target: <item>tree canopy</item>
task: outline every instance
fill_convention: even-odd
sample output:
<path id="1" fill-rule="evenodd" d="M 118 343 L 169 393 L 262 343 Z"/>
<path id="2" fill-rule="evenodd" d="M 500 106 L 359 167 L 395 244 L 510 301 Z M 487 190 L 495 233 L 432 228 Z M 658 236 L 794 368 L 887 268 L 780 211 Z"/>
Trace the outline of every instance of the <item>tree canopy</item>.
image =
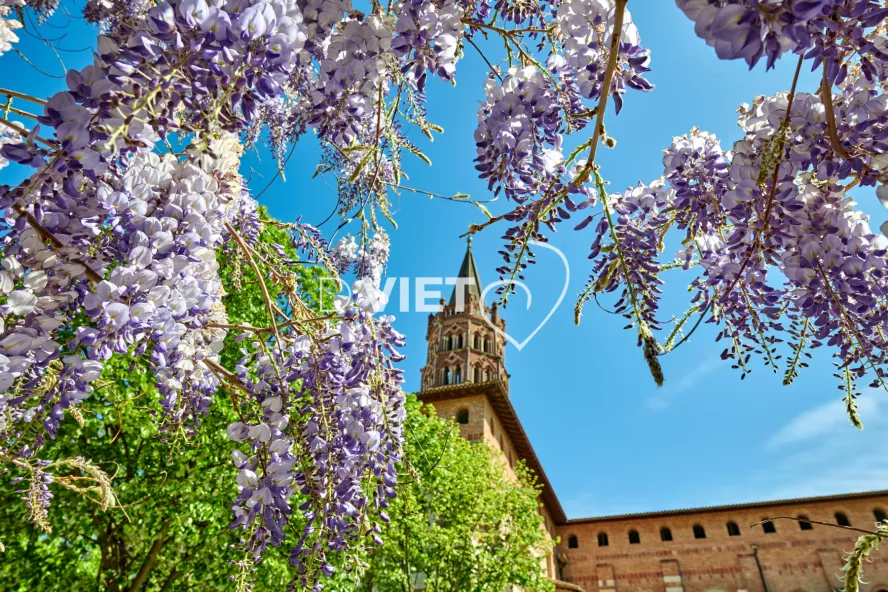
<path id="1" fill-rule="evenodd" d="M 367 569 L 358 580 L 359 590 L 369 592 L 376 590 L 407 591 L 420 586 L 429 592 L 468 590 L 479 592 L 500 592 L 510 585 L 523 589 L 544 592 L 555 588 L 545 574 L 544 562 L 554 542 L 546 536 L 538 498 L 540 487 L 522 461 L 516 462 L 514 479 L 508 472 L 503 454 L 494 452 L 483 440 L 470 442 L 461 438 L 455 421 L 439 419 L 429 407 L 420 410 L 417 401 L 409 400 L 406 426 L 407 442 L 405 449 L 406 473 L 399 487 L 399 494 L 387 512 L 390 520 L 382 529 L 382 545 L 366 555 Z"/>

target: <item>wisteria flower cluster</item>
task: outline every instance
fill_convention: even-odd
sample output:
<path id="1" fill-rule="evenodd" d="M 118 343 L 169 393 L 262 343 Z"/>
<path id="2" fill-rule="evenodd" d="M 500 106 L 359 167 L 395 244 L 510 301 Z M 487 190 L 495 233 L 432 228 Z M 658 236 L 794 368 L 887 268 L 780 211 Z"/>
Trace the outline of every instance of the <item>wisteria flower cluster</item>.
<path id="1" fill-rule="evenodd" d="M 36 171 L 18 186 L 1 188 L 0 206 L 3 210 L 0 285 L 0 453 L 6 461 L 30 471 L 32 491 L 47 492 L 30 509 L 43 527 L 51 499 L 48 490 L 54 480 L 39 452 L 94 391 L 106 360 L 122 355 L 148 367 L 156 379 L 161 434 L 172 440 L 195 433 L 220 387 L 240 392 L 244 399 L 237 409 L 254 434 L 251 455 L 274 456 L 291 468 L 266 465 L 280 515 L 292 514 L 288 499 L 298 493 L 306 525 L 291 555 L 304 585 L 314 586 L 318 576 L 330 570 L 324 554 L 348 548 L 359 537 L 379 538 L 369 523 L 393 495 L 402 438 L 401 373 L 395 367 L 403 340 L 387 318 L 374 317 L 381 292 L 376 288 L 389 250 L 383 233 L 367 247 L 367 278 L 330 318 L 312 319 L 281 256 L 277 262 L 249 247 L 261 230 L 256 206 L 237 171 L 241 150 L 236 134 L 267 114 L 264 104 L 280 104 L 286 86 L 312 62 L 304 48 L 308 34 L 297 2 L 183 0 L 146 5 L 134 3 L 121 13 L 108 3 L 88 4 L 87 17 L 103 23 L 94 64 L 67 75 L 67 89 L 44 101 L 26 98 L 44 107 L 30 133 L 19 124 L 4 125 L 2 157 Z M 218 251 L 246 261 L 263 283 L 272 324 L 267 330 L 230 325 L 221 299 L 224 293 L 216 259 Z M 266 546 L 283 544 L 283 520 L 272 521 L 270 490 L 261 488 L 236 503 L 234 525 L 250 532 L 244 540 L 257 562 Z M 229 331 L 251 339 L 242 365 L 232 371 L 221 366 L 218 354 Z M 294 240 L 310 242 L 318 262 L 330 264 L 327 247 L 313 228 L 293 225 Z M 187 147 L 179 156 L 157 149 L 171 140 Z M 47 17 L 53 7 L 36 4 L 30 8 Z M 255 508 L 249 520 L 238 508 Z M 379 46 L 388 48 L 390 29 Z M 239 442 L 237 425 L 228 431 Z"/>
<path id="2" fill-rule="evenodd" d="M 403 3 L 395 25 L 396 35 L 391 43 L 394 54 L 405 59 L 404 69 L 411 78 L 416 81 L 418 90 L 422 92 L 425 86 L 426 70 L 438 75 L 443 80 L 454 80 L 459 42 L 463 35 L 464 27 L 462 21 L 465 11 L 464 6 L 453 0 L 446 0 L 440 7 L 430 0 L 409 0 Z"/>
<path id="3" fill-rule="evenodd" d="M 281 343 L 253 342 L 237 366 L 235 379 L 241 390 L 257 403 L 255 411 L 229 426 L 227 435 L 241 446 L 233 454 L 240 494 L 234 504 L 235 526 L 251 531 L 248 544 L 257 558 L 268 545 L 278 546 L 284 541 L 292 494 L 299 492 L 307 501 L 303 507 L 307 523 L 290 553 L 291 562 L 299 567 L 301 585 L 310 585 L 315 573 L 333 573 L 327 554 L 347 549 L 358 535 L 368 536 L 370 546 L 378 542 L 379 526 L 367 528 L 367 506 L 372 503 L 377 511 L 384 509 L 394 495 L 405 411 L 400 390 L 401 372 L 392 365 L 403 358 L 395 349 L 403 345 L 403 337 L 391 327 L 391 317 L 373 319 L 374 307 L 371 301 L 359 297 L 337 301 L 338 323 L 301 335 L 282 334 Z M 241 339 L 254 339 L 255 335 L 243 333 Z"/>
<path id="4" fill-rule="evenodd" d="M 790 51 L 815 60 L 815 68 L 821 61 L 826 62 L 829 81 L 839 84 L 847 73 L 847 68 L 840 57 L 849 50 L 861 53 L 860 65 L 867 79 L 876 74 L 883 78 L 887 59 L 885 38 L 867 36 L 867 29 L 881 25 L 888 16 L 888 9 L 877 0 L 813 0 L 804 2 L 740 0 L 677 0 L 677 4 L 695 24 L 695 32 L 715 49 L 721 59 L 743 59 L 752 67 L 764 56 L 770 69 L 783 53 Z"/>
<path id="5" fill-rule="evenodd" d="M 385 55 L 390 51 L 392 39 L 392 20 L 371 15 L 365 21 L 349 20 L 330 40 L 320 67 L 319 83 L 312 96 L 312 115 L 307 124 L 317 128 L 320 134 L 330 138 L 333 145 L 348 146 L 357 138 L 363 136 L 365 123 L 372 121 L 371 114 L 383 107 L 379 98 L 386 84 L 386 72 Z"/>
<path id="6" fill-rule="evenodd" d="M 383 232 L 378 232 L 363 246 L 359 245 L 355 237 L 351 236 L 344 237 L 330 250 L 330 256 L 336 269 L 341 273 L 352 271 L 363 280 L 378 288 L 380 284 L 388 258 L 390 247 L 389 237 Z"/>
<path id="7" fill-rule="evenodd" d="M 0 56 L 12 49 L 12 45 L 20 40 L 14 31 L 21 28 L 22 24 L 17 18 L 16 7 L 24 6 L 24 0 L 3 0 L 0 4 Z"/>
<path id="8" fill-rule="evenodd" d="M 874 387 L 886 387 L 884 304 L 888 239 L 873 232 L 846 192 L 856 186 L 878 186 L 878 195 L 886 194 L 886 91 L 881 44 L 888 10 L 878 2 L 677 2 L 697 23 L 697 33 L 714 44 L 721 58 L 745 57 L 751 66 L 764 54 L 771 64 L 789 49 L 800 56 L 792 91 L 758 99 L 740 108 L 741 138 L 726 152 L 714 135 L 697 130 L 676 139 L 664 153 L 663 180 L 608 197 L 602 183 L 597 188 L 606 213 L 597 226 L 592 250 L 593 272 L 577 308 L 599 292 L 622 290 L 615 311 L 632 320 L 655 378 L 662 378 L 658 357 L 686 341 L 702 322 L 718 326 L 716 339 L 726 344 L 720 355 L 746 376 L 752 356 L 759 357 L 776 372 L 782 366 L 786 385 L 807 365 L 808 351 L 825 345 L 832 348 L 837 376 L 852 422 L 860 425 L 856 410 L 857 380 L 868 377 Z M 656 314 L 663 270 L 694 267 L 700 273 L 691 283 L 691 309 L 669 321 Z M 822 83 L 816 94 L 796 91 L 798 70 L 808 58 L 822 69 Z M 662 260 L 668 231 L 674 228 L 682 233 L 680 249 L 672 259 Z M 668 322 L 673 325 L 663 342 L 646 340 L 649 333 Z"/>
<path id="9" fill-rule="evenodd" d="M 622 96 L 627 87 L 647 92 L 654 87 L 642 77 L 649 70 L 650 52 L 641 46 L 639 33 L 627 10 L 624 15 L 619 42 L 615 75 L 610 89 L 603 89 L 604 79 L 610 54 L 610 42 L 614 34 L 615 6 L 606 0 L 568 0 L 559 4 L 557 11 L 557 21 L 564 40 L 563 56 L 580 95 L 587 99 L 598 100 L 603 92 L 612 92 L 619 112 L 622 104 Z"/>
<path id="10" fill-rule="evenodd" d="M 560 123 L 560 109 L 554 85 L 542 72 L 532 66 L 510 69 L 501 85 L 489 78 L 484 88 L 488 99 L 479 111 L 479 124 L 475 132 L 477 151 L 476 166 L 482 179 L 488 180 L 489 187 L 497 192 L 501 190 L 511 199 L 521 202 L 538 193 L 547 182 L 551 183 L 563 170 L 563 157 L 560 151 L 560 138 L 558 134 Z"/>

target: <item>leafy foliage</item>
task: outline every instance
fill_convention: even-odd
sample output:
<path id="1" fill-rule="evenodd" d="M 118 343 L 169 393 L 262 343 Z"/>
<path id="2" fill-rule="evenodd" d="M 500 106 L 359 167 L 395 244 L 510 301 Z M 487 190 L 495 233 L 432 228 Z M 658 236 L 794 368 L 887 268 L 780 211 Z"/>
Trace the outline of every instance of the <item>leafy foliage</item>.
<path id="1" fill-rule="evenodd" d="M 410 590 L 412 585 L 422 584 L 428 592 L 467 590 L 479 592 L 502 592 L 509 584 L 525 590 L 545 591 L 554 589 L 552 582 L 545 577 L 541 563 L 551 550 L 552 541 L 545 536 L 538 498 L 540 487 L 522 461 L 515 466 L 515 476 L 510 476 L 504 458 L 480 441 L 470 442 L 460 437 L 457 423 L 437 417 L 429 408 L 418 409 L 419 404 L 411 398 L 408 407 L 406 458 L 411 475 L 402 477 L 398 496 L 389 509 L 390 522 L 382 530 L 383 545 L 366 557 L 367 569 L 352 588 L 343 587 L 338 590 Z"/>

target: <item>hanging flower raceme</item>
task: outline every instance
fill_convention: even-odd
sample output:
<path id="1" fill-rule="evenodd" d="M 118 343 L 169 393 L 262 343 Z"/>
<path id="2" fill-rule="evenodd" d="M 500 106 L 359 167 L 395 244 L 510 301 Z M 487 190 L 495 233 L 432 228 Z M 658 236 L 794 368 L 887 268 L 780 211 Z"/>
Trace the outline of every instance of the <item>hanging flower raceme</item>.
<path id="1" fill-rule="evenodd" d="M 385 305 L 385 295 L 379 288 L 378 273 L 387 256 L 387 237 L 374 238 L 362 256 L 342 242 L 331 254 L 335 261 L 344 259 L 367 273 L 352 286 L 352 297 L 337 297 L 334 316 L 319 318 L 304 318 L 305 306 L 293 301 L 294 317 L 273 332 L 245 329 L 239 338 L 244 343 L 243 354 L 232 381 L 246 398 L 240 420 L 228 426 L 228 436 L 242 446 L 233 456 L 238 472 L 239 495 L 234 504 L 236 518 L 231 527 L 247 530 L 246 543 L 257 559 L 268 546 L 282 545 L 292 512 L 291 497 L 300 498 L 303 529 L 290 554 L 290 561 L 298 567 L 300 576 L 293 582 L 303 587 L 315 586 L 318 573 L 332 575 L 329 554 L 379 542 L 379 527 L 372 524 L 375 513 L 383 517 L 397 481 L 396 463 L 400 460 L 405 412 L 400 385 L 404 377 L 394 364 L 404 359 L 397 349 L 404 345 L 403 337 L 391 327 L 392 317 L 373 317 Z M 360 267 L 358 258 L 373 259 L 375 263 Z"/>
<path id="2" fill-rule="evenodd" d="M 790 51 L 815 60 L 815 66 L 826 61 L 829 83 L 841 83 L 847 73 L 847 65 L 842 62 L 843 54 L 858 52 L 866 78 L 870 79 L 874 76 L 883 77 L 888 60 L 884 38 L 869 35 L 888 18 L 888 9 L 876 0 L 814 0 L 803 2 L 784 0 L 762 2 L 755 0 L 676 0 L 677 5 L 696 23 L 695 32 L 715 49 L 721 59 L 743 59 L 752 67 L 765 55 L 769 70 L 783 53 Z"/>
<path id="3" fill-rule="evenodd" d="M 402 68 L 411 79 L 415 80 L 420 92 L 424 90 L 426 75 L 426 70 L 438 75 L 442 80 L 454 80 L 458 44 L 463 36 L 464 27 L 462 20 L 465 13 L 464 5 L 455 0 L 447 0 L 440 5 L 430 0 L 408 0 L 402 3 L 400 13 L 395 24 L 396 35 L 392 43 L 393 53 L 404 60 Z"/>
<path id="4" fill-rule="evenodd" d="M 727 190 L 731 153 L 722 151 L 719 141 L 714 135 L 694 128 L 689 135 L 674 138 L 672 145 L 663 152 L 664 177 L 675 191 L 673 206 L 678 229 L 687 229 L 687 238 L 692 239 L 701 234 L 713 234 L 723 230 L 727 223 L 727 215 L 723 203 L 723 197 Z"/>
<path id="5" fill-rule="evenodd" d="M 524 68 L 511 67 L 500 85 L 494 78 L 488 78 L 485 84 L 486 103 L 478 110 L 478 125 L 475 131 L 475 140 L 477 148 L 476 167 L 481 178 L 487 180 L 489 188 L 498 193 L 502 190 L 508 198 L 522 202 L 536 194 L 548 184 L 555 182 L 564 171 L 564 157 L 560 150 L 561 137 L 558 133 L 561 119 L 560 108 L 555 89 L 550 80 L 536 68 L 528 66 Z"/>
<path id="6" fill-rule="evenodd" d="M 383 232 L 378 232 L 363 246 L 359 246 L 355 238 L 351 236 L 344 237 L 331 249 L 330 254 L 336 268 L 342 274 L 353 271 L 360 277 L 368 279 L 375 286 L 379 286 L 389 254 L 390 244 L 388 236 Z"/>
<path id="7" fill-rule="evenodd" d="M 12 49 L 12 45 L 20 40 L 14 31 L 21 28 L 22 24 L 17 18 L 16 8 L 25 5 L 24 0 L 2 0 L 0 3 L 0 56 Z"/>
<path id="8" fill-rule="evenodd" d="M 810 337 L 836 347 L 837 365 L 844 381 L 852 381 L 846 394 L 850 402 L 856 396 L 853 381 L 871 372 L 875 375 L 873 386 L 881 386 L 886 378 L 883 367 L 886 357 L 885 324 L 886 307 L 883 302 L 888 289 L 886 275 L 888 239 L 871 231 L 866 217 L 854 209 L 854 203 L 844 196 L 840 186 L 834 183 L 818 184 L 809 181 L 801 190 L 800 200 L 807 206 L 797 215 L 790 243 L 781 258 L 781 267 L 787 277 L 787 298 Z"/>
<path id="9" fill-rule="evenodd" d="M 557 10 L 557 20 L 564 42 L 563 57 L 574 78 L 575 83 L 581 96 L 587 99 L 598 100 L 603 92 L 602 88 L 610 54 L 610 44 L 613 34 L 615 11 L 613 2 L 606 0 L 567 0 L 559 4 Z M 643 76 L 649 70 L 650 52 L 641 46 L 639 33 L 627 9 L 624 13 L 617 60 L 617 66 L 611 89 L 606 92 L 613 93 L 617 114 L 622 109 L 622 95 L 628 87 L 647 92 L 654 88 Z"/>
<path id="10" fill-rule="evenodd" d="M 325 57 L 320 63 L 320 73 L 317 90 L 312 94 L 312 114 L 308 121 L 308 125 L 317 129 L 319 134 L 336 146 L 345 147 L 364 134 L 366 126 L 376 124 L 383 117 L 378 111 L 383 108 L 381 96 L 385 91 L 388 68 L 384 55 L 390 50 L 392 39 L 392 19 L 375 16 L 370 16 L 363 21 L 349 20 L 333 35 L 326 49 Z"/>

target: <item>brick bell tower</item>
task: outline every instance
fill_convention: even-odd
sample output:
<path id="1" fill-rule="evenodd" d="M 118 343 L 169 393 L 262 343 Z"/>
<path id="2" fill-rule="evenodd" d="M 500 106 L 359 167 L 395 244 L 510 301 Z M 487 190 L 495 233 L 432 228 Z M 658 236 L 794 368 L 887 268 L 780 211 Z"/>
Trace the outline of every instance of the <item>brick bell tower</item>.
<path id="1" fill-rule="evenodd" d="M 484 443 L 501 453 L 501 460 L 513 477 L 516 462 L 523 460 L 542 486 L 539 511 L 549 537 L 555 538 L 555 525 L 566 522 L 566 517 L 525 432 L 509 397 L 509 376 L 504 363 L 506 322 L 500 315 L 497 302 L 488 307 L 481 297 L 483 291 L 469 238 L 466 252 L 459 271 L 457 283 L 448 302 L 442 299 L 439 312 L 429 316 L 427 330 L 428 351 L 426 364 L 421 373 L 421 391 L 416 395 L 423 404 L 432 405 L 439 416 L 454 419 L 459 426 L 460 435 L 467 440 Z M 550 578 L 557 579 L 553 556 L 540 557 L 541 567 Z M 578 587 L 557 590 L 583 590 Z"/>
<path id="2" fill-rule="evenodd" d="M 508 374 L 505 369 L 504 358 L 506 341 L 504 337 L 505 320 L 500 317 L 498 303 L 488 307 L 481 297 L 483 288 L 478 273 L 469 236 L 466 252 L 458 274 L 458 280 L 449 301 L 441 300 L 441 311 L 429 315 L 427 330 L 428 353 L 426 365 L 421 372 L 423 391 L 445 386 L 454 387 L 499 382 L 504 391 L 508 393 Z M 493 330 L 495 325 L 500 332 Z"/>

